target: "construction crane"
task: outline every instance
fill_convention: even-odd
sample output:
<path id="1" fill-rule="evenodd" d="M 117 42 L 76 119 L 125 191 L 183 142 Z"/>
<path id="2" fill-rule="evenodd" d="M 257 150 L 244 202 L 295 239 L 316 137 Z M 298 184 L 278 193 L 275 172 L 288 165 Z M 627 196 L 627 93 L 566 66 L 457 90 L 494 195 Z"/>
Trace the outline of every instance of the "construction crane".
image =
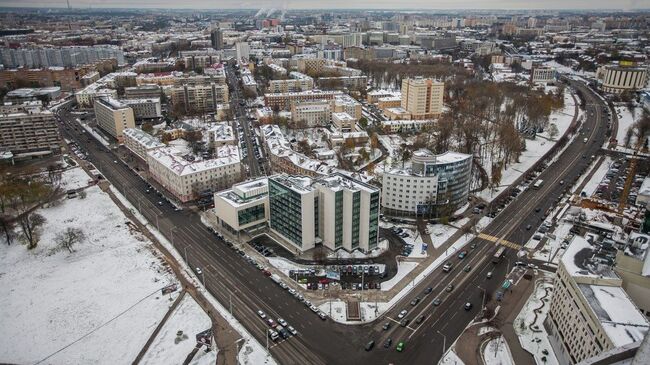
<path id="1" fill-rule="evenodd" d="M 618 209 L 619 214 L 623 213 L 624 209 L 627 204 L 629 193 L 631 189 L 636 173 L 639 158 L 638 154 L 645 144 L 645 135 L 637 135 L 636 146 L 634 150 L 633 155 L 630 159 L 630 168 L 625 182 L 623 191 L 620 198 Z"/>

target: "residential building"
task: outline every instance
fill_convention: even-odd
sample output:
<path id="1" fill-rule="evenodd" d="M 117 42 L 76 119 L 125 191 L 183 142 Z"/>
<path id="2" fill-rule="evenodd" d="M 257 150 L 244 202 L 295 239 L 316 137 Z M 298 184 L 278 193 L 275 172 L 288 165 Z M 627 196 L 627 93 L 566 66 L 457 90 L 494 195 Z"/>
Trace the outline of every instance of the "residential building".
<path id="1" fill-rule="evenodd" d="M 435 125 L 435 120 L 430 119 L 426 120 L 389 120 L 381 121 L 381 125 L 383 130 L 387 133 L 401 133 L 418 132 L 428 128 L 430 131 Z"/>
<path id="2" fill-rule="evenodd" d="M 237 140 L 234 135 L 232 127 L 229 122 L 210 123 L 205 130 L 204 136 L 207 137 L 207 143 L 214 148 L 220 147 L 224 145 L 237 145 Z"/>
<path id="3" fill-rule="evenodd" d="M 350 96 L 346 94 L 338 94 L 334 96 L 333 107 L 333 112 L 344 112 L 348 114 L 356 120 L 359 120 L 362 116 L 362 107 L 360 103 Z"/>
<path id="4" fill-rule="evenodd" d="M 326 65 L 326 60 L 321 58 L 302 58 L 297 60 L 297 68 L 299 72 L 311 75 L 319 74 L 323 71 L 323 67 Z"/>
<path id="5" fill-rule="evenodd" d="M 162 92 L 161 88 L 157 85 L 140 85 L 142 86 L 128 87 L 124 88 L 125 94 L 126 99 L 138 99 L 159 98 Z"/>
<path id="6" fill-rule="evenodd" d="M 266 107 L 267 106 L 281 110 L 289 110 L 291 106 L 294 102 L 303 102 L 319 100 L 331 100 L 338 96 L 343 94 L 339 91 L 328 91 L 310 90 L 310 91 L 283 93 L 268 93 L 264 95 Z"/>
<path id="7" fill-rule="evenodd" d="M 218 28 L 211 30 L 211 45 L 215 50 L 219 50 L 223 49 L 223 30 L 219 28 Z"/>
<path id="8" fill-rule="evenodd" d="M 401 107 L 401 96 L 388 96 L 386 97 L 382 97 L 378 98 L 377 105 L 378 108 L 382 110 L 389 109 L 387 108 L 392 108 Z"/>
<path id="9" fill-rule="evenodd" d="M 148 152 L 155 149 L 166 146 L 162 143 L 157 138 L 139 129 L 133 128 L 128 128 L 123 130 L 123 140 L 124 146 L 144 160 L 146 162 Z"/>
<path id="10" fill-rule="evenodd" d="M 0 106 L 0 150 L 3 152 L 10 152 L 13 158 L 34 157 L 56 153 L 60 153 L 60 139 L 58 131 L 58 127 L 53 114 L 48 110 L 42 107 L 40 102 L 31 102 L 18 105 L 4 105 Z"/>
<path id="11" fill-rule="evenodd" d="M 214 194 L 214 211 L 217 223 L 220 227 L 233 234 L 237 234 L 241 231 L 250 232 L 266 227 L 270 215 L 269 202 L 269 189 L 268 178 L 260 178 L 233 185 L 231 189 L 225 190 Z"/>
<path id="12" fill-rule="evenodd" d="M 121 102 L 128 106 L 132 108 L 134 114 L 135 120 L 149 119 L 153 119 L 162 117 L 161 108 L 160 98 L 156 97 L 156 98 L 125 99 L 122 99 Z"/>
<path id="13" fill-rule="evenodd" d="M 392 169 L 383 173 L 382 180 L 382 205 L 385 213 L 392 215 L 423 216 L 429 216 L 433 217 L 448 216 L 467 202 L 471 180 L 472 156 L 450 151 L 437 155 L 425 149 L 415 151 L 408 167 Z"/>
<path id="14" fill-rule="evenodd" d="M 182 110 L 187 113 L 214 112 L 217 108 L 218 104 L 228 103 L 229 99 L 228 88 L 226 85 L 219 85 L 213 83 L 205 85 L 184 85 L 171 88 L 171 101 L 174 106 L 181 105 Z"/>
<path id="15" fill-rule="evenodd" d="M 135 127 L 135 119 L 133 109 L 125 104 L 116 99 L 110 98 L 100 98 L 95 101 L 94 108 L 96 118 L 98 126 L 120 142 L 122 142 L 124 129 Z"/>
<path id="16" fill-rule="evenodd" d="M 611 64 L 599 67 L 597 71 L 597 77 L 600 82 L 600 86 L 604 92 L 611 93 L 615 93 L 619 94 L 625 91 L 636 91 L 645 88 L 648 81 L 648 69 L 644 66 L 637 66 L 637 63 L 622 61 L 617 64 Z"/>
<path id="17" fill-rule="evenodd" d="M 365 89 L 367 86 L 367 76 L 342 76 L 338 77 L 320 77 L 318 80 L 318 84 L 320 88 L 327 89 L 338 89 L 342 88 L 357 89 Z"/>
<path id="18" fill-rule="evenodd" d="M 119 65 L 125 64 L 124 55 L 122 49 L 116 46 L 100 45 L 88 47 L 82 46 L 76 46 L 53 48 L 4 48 L 0 49 L 0 62 L 7 68 L 15 68 L 19 67 L 32 68 L 63 67 L 75 67 L 81 65 L 90 64 L 103 59 L 115 59 Z"/>
<path id="19" fill-rule="evenodd" d="M 215 149 L 214 153 L 216 157 L 212 159 L 201 159 L 193 156 L 187 147 L 177 146 L 169 146 L 151 150 L 146 154 L 150 177 L 170 192 L 181 202 L 185 202 L 195 199 L 201 194 L 208 191 L 217 191 L 228 187 L 241 180 L 241 165 L 238 147 L 230 145 L 225 145 Z"/>
<path id="20" fill-rule="evenodd" d="M 330 124 L 332 115 L 332 106 L 330 101 L 324 100 L 319 100 L 321 101 L 296 102 L 291 105 L 291 120 L 298 125 L 311 128 L 314 127 L 323 127 Z"/>
<path id="21" fill-rule="evenodd" d="M 238 61 L 239 62 L 243 61 L 247 63 L 250 57 L 250 46 L 248 42 L 235 42 L 236 57 Z"/>
<path id="22" fill-rule="evenodd" d="M 553 296 L 551 300 L 549 313 L 544 323 L 554 352 L 560 363 L 575 364 L 609 350 L 642 340 L 650 325 L 647 319 L 637 308 L 622 287 L 622 281 L 611 266 L 616 255 L 616 250 L 610 246 L 591 243 L 581 236 L 576 235 L 562 256 L 556 274 Z"/>
<path id="23" fill-rule="evenodd" d="M 356 119 L 351 116 L 347 113 L 343 112 L 336 112 L 331 114 L 332 116 L 332 122 L 337 129 L 341 132 L 351 132 L 355 131 L 356 127 Z"/>
<path id="24" fill-rule="evenodd" d="M 270 80 L 269 85 L 268 91 L 271 93 L 281 93 L 298 92 L 310 90 L 314 89 L 314 81 L 312 77 L 296 72 L 290 72 L 290 79 Z"/>
<path id="25" fill-rule="evenodd" d="M 413 119 L 429 119 L 442 114 L 444 90 L 444 82 L 437 81 L 430 79 L 425 79 L 421 77 L 415 78 L 407 78 L 402 81 L 401 97 L 402 97 L 401 107 L 411 113 Z"/>
<path id="26" fill-rule="evenodd" d="M 616 265 L 613 270 L 622 278 L 622 287 L 643 314 L 650 317 L 650 236 L 648 235 L 636 232 L 631 232 L 629 236 L 629 241 L 625 248 L 617 251 L 616 256 Z"/>

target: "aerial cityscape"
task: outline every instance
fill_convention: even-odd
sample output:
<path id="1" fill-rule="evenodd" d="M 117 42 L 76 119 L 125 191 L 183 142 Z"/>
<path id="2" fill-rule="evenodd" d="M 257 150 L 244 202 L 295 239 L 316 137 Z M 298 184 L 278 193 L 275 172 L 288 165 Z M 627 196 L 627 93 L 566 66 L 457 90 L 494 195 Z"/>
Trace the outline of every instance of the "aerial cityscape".
<path id="1" fill-rule="evenodd" d="M 378 364 L 509 365 L 637 365 L 650 364 L 650 3 L 641 1 L 408 0 L 404 2 L 373 1 L 169 1 L 25 0 L 0 3 L 0 241 L 0 364 L 91 364 L 296 365 Z"/>

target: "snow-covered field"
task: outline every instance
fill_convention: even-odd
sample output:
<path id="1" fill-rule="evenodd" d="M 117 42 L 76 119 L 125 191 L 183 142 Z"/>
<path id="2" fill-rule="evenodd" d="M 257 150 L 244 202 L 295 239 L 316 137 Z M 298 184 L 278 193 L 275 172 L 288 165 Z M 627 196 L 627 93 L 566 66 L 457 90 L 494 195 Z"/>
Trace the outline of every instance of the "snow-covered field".
<path id="1" fill-rule="evenodd" d="M 196 345 L 195 335 L 211 327 L 211 321 L 209 317 L 190 295 L 185 295 L 179 305 L 164 325 L 142 359 L 140 364 L 181 364 Z M 190 363 L 194 365 L 215 364 L 217 354 L 214 345 L 211 351 L 205 352 L 206 347 L 202 347 L 195 355 Z M 177 331 L 182 331 L 184 335 L 178 336 Z"/>
<path id="2" fill-rule="evenodd" d="M 616 138 L 618 141 L 618 145 L 625 145 L 625 137 L 630 127 L 637 120 L 642 116 L 643 111 L 643 107 L 636 107 L 631 110 L 625 105 L 615 106 L 615 108 L 618 118 L 618 126 Z M 632 142 L 632 146 L 634 146 L 635 141 L 633 138 Z"/>
<path id="3" fill-rule="evenodd" d="M 59 204 L 37 211 L 47 219 L 38 247 L 29 251 L 20 244 L 0 245 L 0 358 L 3 362 L 18 363 L 31 363 L 45 359 L 47 364 L 120 364 L 131 363 L 170 306 L 169 296 L 161 296 L 161 288 L 176 281 L 152 248 L 150 243 L 126 218 L 108 196 L 97 187 L 88 187 L 86 199 L 65 199 Z M 76 252 L 59 251 L 54 253 L 55 235 L 68 227 L 81 228 L 88 238 L 76 246 Z M 63 180 L 70 186 L 77 186 L 81 178 L 78 168 L 64 173 Z"/>
<path id="4" fill-rule="evenodd" d="M 387 291 L 391 289 L 398 283 L 407 275 L 418 266 L 419 262 L 398 262 L 398 272 L 394 277 L 387 281 L 381 283 L 381 291 Z"/>
<path id="5" fill-rule="evenodd" d="M 453 349 L 449 349 L 445 354 L 438 364 L 451 365 L 464 365 L 463 361 L 460 359 Z"/>
<path id="6" fill-rule="evenodd" d="M 515 364 L 510 353 L 508 345 L 503 336 L 500 336 L 496 338 L 491 340 L 487 344 L 484 349 L 483 356 L 483 361 L 485 365 L 508 365 Z"/>
<path id="7" fill-rule="evenodd" d="M 534 356 L 537 364 L 543 364 L 554 365 L 558 363 L 549 341 L 548 336 L 543 324 L 550 308 L 551 297 L 552 293 L 550 290 L 546 296 L 546 290 L 553 287 L 551 280 L 548 276 L 543 279 L 538 279 L 535 284 L 535 289 L 515 320 L 513 326 L 519 338 L 519 341 L 522 347 Z M 549 354 L 542 353 L 545 349 Z M 541 360 L 545 357 L 545 361 Z"/>

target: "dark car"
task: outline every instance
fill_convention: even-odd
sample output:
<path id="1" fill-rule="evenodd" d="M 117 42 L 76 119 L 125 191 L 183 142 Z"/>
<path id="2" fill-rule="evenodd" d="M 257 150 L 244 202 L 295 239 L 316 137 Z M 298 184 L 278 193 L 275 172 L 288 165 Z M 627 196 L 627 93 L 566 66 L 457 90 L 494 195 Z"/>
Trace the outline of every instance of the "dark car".
<path id="1" fill-rule="evenodd" d="M 375 342 L 373 341 L 371 341 L 367 343 L 365 347 L 365 351 L 369 351 L 373 349 Z"/>
<path id="2" fill-rule="evenodd" d="M 424 294 L 428 294 L 432 292 L 433 288 L 432 290 L 432 287 L 429 287 L 425 289 Z"/>
<path id="3" fill-rule="evenodd" d="M 384 346 L 384 348 L 388 348 L 391 347 L 392 343 L 392 340 L 393 339 L 389 338 L 385 341 Z"/>
<path id="4" fill-rule="evenodd" d="M 405 319 L 401 321 L 400 324 L 402 327 L 406 327 L 410 322 L 410 320 L 409 319 Z"/>
<path id="5" fill-rule="evenodd" d="M 382 327 L 383 330 L 388 330 L 390 327 L 390 322 L 386 322 Z"/>
<path id="6" fill-rule="evenodd" d="M 439 298 L 435 298 L 433 301 L 434 306 L 439 306 L 441 304 L 442 300 Z"/>
<path id="7" fill-rule="evenodd" d="M 418 322 L 418 324 L 423 322 L 425 318 L 425 317 L 426 316 L 422 315 L 418 317 L 416 321 L 417 324 Z"/>

